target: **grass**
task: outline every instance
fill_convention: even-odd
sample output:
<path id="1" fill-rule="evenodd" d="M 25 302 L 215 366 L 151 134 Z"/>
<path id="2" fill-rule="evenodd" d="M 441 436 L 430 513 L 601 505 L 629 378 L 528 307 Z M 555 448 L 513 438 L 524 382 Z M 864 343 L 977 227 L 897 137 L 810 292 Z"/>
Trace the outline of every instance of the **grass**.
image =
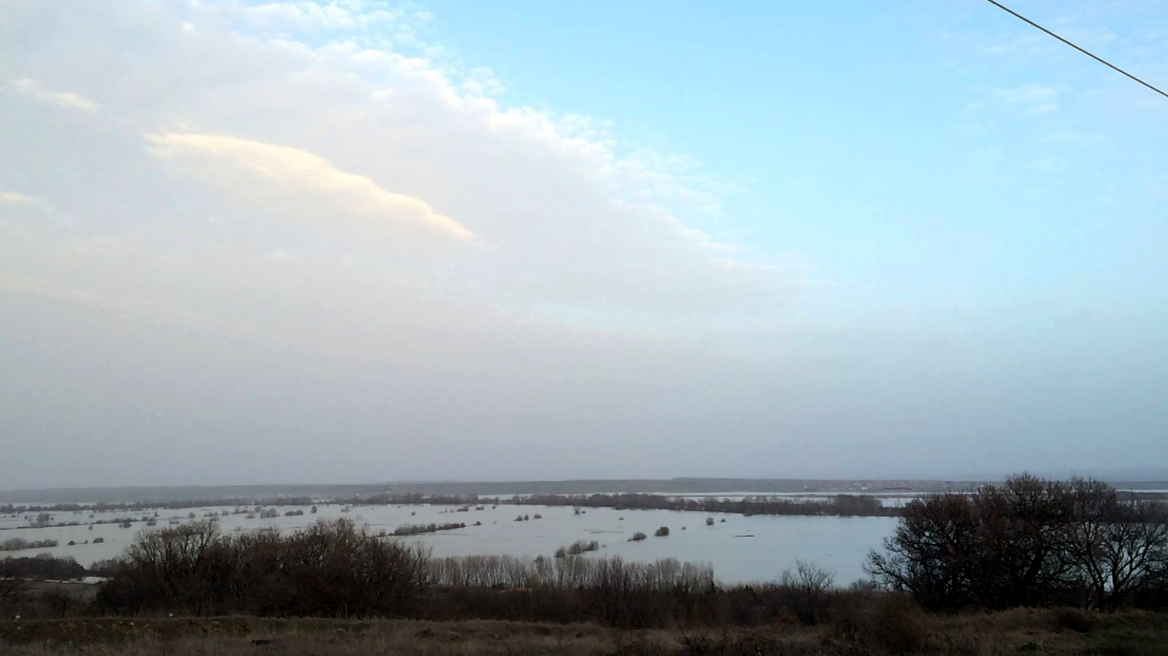
<path id="1" fill-rule="evenodd" d="M 140 656 L 163 653 L 174 656 L 263 654 L 363 656 L 399 654 L 485 656 L 531 654 L 566 656 L 597 654 L 632 656 L 775 654 L 838 656 L 861 654 L 875 656 L 907 653 L 964 656 L 985 656 L 1032 652 L 1060 656 L 1150 656 L 1168 653 L 1168 614 L 1133 611 L 1068 620 L 1064 610 L 1019 609 L 998 613 L 972 613 L 953 616 L 931 616 L 909 608 L 865 609 L 861 618 L 847 618 L 811 628 L 785 622 L 741 630 L 714 629 L 621 631 L 592 624 L 550 624 L 484 621 L 434 622 L 399 620 L 266 619 L 249 617 L 191 618 L 96 618 L 30 621 L 0 621 L 0 653 L 15 656 L 82 654 L 93 656 Z"/>

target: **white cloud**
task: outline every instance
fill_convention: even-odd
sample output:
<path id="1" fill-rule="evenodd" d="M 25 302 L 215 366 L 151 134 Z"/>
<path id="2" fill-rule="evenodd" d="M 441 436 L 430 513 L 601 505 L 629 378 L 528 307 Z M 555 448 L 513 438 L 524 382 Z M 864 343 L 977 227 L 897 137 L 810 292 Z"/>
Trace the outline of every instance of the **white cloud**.
<path id="1" fill-rule="evenodd" d="M 225 189 L 237 197 L 250 197 L 264 202 L 281 201 L 286 214 L 308 215 L 319 220 L 336 217 L 419 225 L 457 239 L 472 239 L 474 235 L 456 221 L 438 213 L 424 201 L 388 191 L 368 177 L 340 170 L 321 157 L 300 149 L 224 135 L 165 132 L 145 135 L 151 154 Z"/>
<path id="2" fill-rule="evenodd" d="M 20 78 L 12 82 L 9 86 L 15 93 L 46 103 L 69 109 L 75 109 L 90 112 L 96 112 L 100 106 L 94 101 L 72 92 L 55 91 L 47 88 L 37 80 L 26 78 Z"/>
<path id="3" fill-rule="evenodd" d="M 57 89 L 83 79 L 102 91 L 100 113 L 49 111 L 36 103 L 0 103 L 0 180 L 3 208 L 26 206 L 26 189 L 68 221 L 0 220 L 0 357 L 9 375 L 0 378 L 0 399 L 14 399 L 12 384 L 73 408 L 55 434 L 112 434 L 108 453 L 125 455 L 135 434 L 163 434 L 148 423 L 165 420 L 176 442 L 294 454 L 303 463 L 314 446 L 276 446 L 295 432 L 348 434 L 365 450 L 360 460 L 320 474 L 365 476 L 386 455 L 420 464 L 437 451 L 460 454 L 459 476 L 484 466 L 490 475 L 521 475 L 502 454 L 537 449 L 548 440 L 588 446 L 580 470 L 593 468 L 605 447 L 643 441 L 645 453 L 700 445 L 721 408 L 762 392 L 737 367 L 788 357 L 813 358 L 820 342 L 801 338 L 787 314 L 804 292 L 803 274 L 777 267 L 694 227 L 694 217 L 720 211 L 721 183 L 692 159 L 620 145 L 610 122 L 507 104 L 491 71 L 468 66 L 464 75 L 393 36 L 412 27 L 398 16 L 373 16 L 358 3 L 248 5 L 233 2 L 185 4 L 120 1 L 76 4 L 67 13 L 37 1 L 0 4 L 0 23 L 26 36 L 19 44 L 0 39 L 0 61 Z M 0 433 L 32 435 L 43 416 L 21 404 L 0 407 Z M 237 424 L 199 428 L 183 417 Z M 493 442 L 480 451 L 471 435 Z M 127 53 L 111 61 L 93 53 Z M 338 446 L 325 457 L 355 452 Z"/>
<path id="4" fill-rule="evenodd" d="M 247 240 L 261 257 L 278 245 L 290 251 L 372 259 L 395 275 L 427 280 L 444 295 L 454 288 L 516 313 L 589 319 L 596 325 L 725 326 L 727 317 L 745 314 L 778 319 L 805 286 L 801 275 L 756 259 L 694 227 L 696 221 L 721 213 L 721 197 L 735 186 L 705 173 L 693 158 L 620 145 L 608 121 L 570 113 L 558 115 L 485 96 L 503 90 L 487 67 L 469 67 L 467 73 L 423 56 L 376 36 L 412 27 L 410 19 L 362 2 L 158 5 L 128 0 L 110 5 L 87 4 L 70 12 L 49 12 L 33 1 L 23 4 L 28 22 L 54 36 L 10 54 L 32 79 L 102 81 L 104 115 L 97 125 L 10 107 L 6 125 L 36 124 L 38 132 L 11 129 L 11 138 L 29 158 L 22 162 L 0 160 L 0 176 L 35 174 L 37 191 L 88 232 L 158 229 L 188 220 L 205 231 L 188 238 Z M 111 76 L 108 63 L 85 56 L 85 43 L 134 52 Z M 2 17 L 20 28 L 21 12 Z M 468 240 L 487 248 L 457 248 Z"/>
<path id="5" fill-rule="evenodd" d="M 42 201 L 38 197 L 16 192 L 0 190 L 0 204 L 19 205 L 29 206 L 34 205 L 39 205 Z"/>

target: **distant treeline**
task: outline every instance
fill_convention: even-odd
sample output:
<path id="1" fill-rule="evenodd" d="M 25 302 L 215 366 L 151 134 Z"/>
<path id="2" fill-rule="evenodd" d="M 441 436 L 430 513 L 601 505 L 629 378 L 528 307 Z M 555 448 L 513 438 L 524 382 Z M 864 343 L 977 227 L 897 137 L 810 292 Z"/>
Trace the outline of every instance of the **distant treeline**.
<path id="1" fill-rule="evenodd" d="M 794 498 L 763 495 L 749 496 L 739 500 L 710 497 L 695 498 L 644 494 L 541 495 L 507 498 L 480 497 L 475 495 L 427 495 L 412 493 L 408 494 L 381 494 L 358 500 L 344 500 L 355 505 L 449 505 L 463 507 L 476 507 L 488 505 L 529 505 L 586 508 L 611 508 L 619 510 L 666 510 L 727 513 L 747 515 L 878 516 L 894 517 L 903 514 L 903 507 L 884 507 L 879 497 L 868 495 L 837 495 L 819 498 Z"/>
<path id="2" fill-rule="evenodd" d="M 213 507 L 236 507 L 236 513 L 247 513 L 249 505 L 278 507 L 324 505 L 361 506 L 406 505 L 449 505 L 475 507 L 489 505 L 538 505 L 670 510 L 743 514 L 857 516 L 901 516 L 904 508 L 883 505 L 879 496 L 864 494 L 843 494 L 799 498 L 760 494 L 734 500 L 713 496 L 696 498 L 647 493 L 621 493 L 578 495 L 570 494 L 539 494 L 517 497 L 493 497 L 474 494 L 437 494 L 381 492 L 321 499 L 312 497 L 281 497 L 249 499 L 232 498 L 147 502 L 82 504 L 68 503 L 45 505 L 0 505 L 0 514 L 135 512 L 162 509 L 174 510 Z M 1130 501 L 1149 501 L 1168 500 L 1168 493 L 1153 491 L 1124 491 L 1121 496 Z M 39 520 L 27 528 L 51 526 L 71 526 L 83 523 L 76 520 L 52 524 Z"/>
<path id="3" fill-rule="evenodd" d="M 724 499 L 713 497 L 671 497 L 649 494 L 594 494 L 589 496 L 544 495 L 526 497 L 510 501 L 517 504 L 601 508 L 611 508 L 619 510 L 665 510 L 728 513 L 747 515 L 898 516 L 903 513 L 903 508 L 883 506 L 879 498 L 868 495 L 837 495 L 820 499 L 798 499 L 770 496 L 751 496 L 738 500 Z"/>
<path id="4" fill-rule="evenodd" d="M 0 506 L 0 514 L 19 514 L 55 512 L 59 513 L 70 512 L 98 513 L 127 511 L 131 512 L 162 509 L 170 509 L 174 510 L 209 507 L 280 506 L 308 506 L 321 502 L 310 497 L 277 497 L 270 498 L 243 500 L 236 498 L 204 499 L 157 502 L 98 503 L 92 504 L 66 503 L 43 505 L 15 505 L 11 504 Z"/>

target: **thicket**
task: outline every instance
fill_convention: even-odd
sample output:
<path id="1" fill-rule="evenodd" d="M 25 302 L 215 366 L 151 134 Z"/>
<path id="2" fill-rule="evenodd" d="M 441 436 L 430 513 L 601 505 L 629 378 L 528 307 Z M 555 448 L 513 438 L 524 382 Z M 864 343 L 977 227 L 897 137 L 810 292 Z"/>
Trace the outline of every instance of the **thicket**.
<path id="1" fill-rule="evenodd" d="M 1168 510 L 1162 503 L 1124 499 L 1112 486 L 1092 480 L 1050 481 L 1027 475 L 1011 477 L 1000 485 L 986 485 L 971 495 L 937 495 L 908 503 L 894 535 L 885 540 L 883 553 L 872 551 L 865 567 L 878 583 L 909 594 L 925 609 L 950 611 L 968 607 L 999 609 L 1021 606 L 1076 605 L 1108 611 L 1127 603 L 1152 606 L 1168 603 Z"/>
<path id="2" fill-rule="evenodd" d="M 101 586 L 94 603 L 99 610 L 108 612 L 177 611 L 199 614 L 247 613 L 268 615 L 343 617 L 405 614 L 427 584 L 427 554 L 421 549 L 376 536 L 348 520 L 320 521 L 314 525 L 285 535 L 270 529 L 224 536 L 212 523 L 194 523 L 140 534 L 111 572 L 112 578 Z"/>

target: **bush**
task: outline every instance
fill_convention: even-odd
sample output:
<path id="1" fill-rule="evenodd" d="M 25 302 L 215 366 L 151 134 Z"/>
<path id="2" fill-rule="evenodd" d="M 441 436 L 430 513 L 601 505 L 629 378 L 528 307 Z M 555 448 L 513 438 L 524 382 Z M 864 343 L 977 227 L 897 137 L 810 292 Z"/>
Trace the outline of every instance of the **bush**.
<path id="1" fill-rule="evenodd" d="M 39 580 L 43 579 L 60 580 L 80 579 L 86 575 L 86 569 L 71 558 L 63 558 L 53 557 L 47 554 L 41 554 L 34 557 L 5 558 L 0 561 L 0 577 Z"/>
<path id="2" fill-rule="evenodd" d="M 923 652 L 929 647 L 930 637 L 927 620 L 921 610 L 908 599 L 897 594 L 874 600 L 868 604 L 849 608 L 841 612 L 831 629 L 837 640 L 843 644 L 852 646 L 860 653 L 885 654 L 906 654 Z"/>
<path id="3" fill-rule="evenodd" d="M 706 518 L 705 522 L 707 526 L 712 526 L 716 523 L 713 517 L 709 517 L 707 518 Z"/>
<path id="4" fill-rule="evenodd" d="M 633 534 L 629 541 L 639 541 L 647 539 L 647 535 L 645 533 L 638 531 Z"/>
<path id="5" fill-rule="evenodd" d="M 936 495 L 909 503 L 893 536 L 885 540 L 884 553 L 871 552 L 865 569 L 881 584 L 910 594 L 927 610 L 953 610 L 973 606 L 991 609 L 1072 603 L 1084 597 L 1093 608 L 1115 610 L 1120 604 L 1142 599 L 1157 586 L 1157 574 L 1168 552 L 1168 510 L 1153 502 L 1121 502 L 1113 487 L 1095 481 L 1073 480 L 1069 484 L 1022 475 L 1009 478 L 1001 486 L 986 485 L 970 496 L 958 494 Z"/>
<path id="6" fill-rule="evenodd" d="M 670 533 L 669 527 L 662 526 L 655 532 L 655 536 L 660 537 L 668 536 Z"/>
<path id="7" fill-rule="evenodd" d="M 1060 629 L 1065 629 L 1080 633 L 1088 633 L 1094 630 L 1096 623 L 1096 619 L 1089 613 L 1076 609 L 1065 609 L 1058 611 L 1055 617 L 1056 626 Z"/>
<path id="8" fill-rule="evenodd" d="M 446 530 L 453 530 L 466 528 L 466 523 L 450 523 L 438 524 L 432 523 L 427 525 L 417 524 L 410 524 L 402 525 L 396 528 L 393 533 L 394 536 L 409 536 L 436 532 Z"/>
<path id="9" fill-rule="evenodd" d="M 31 541 L 20 538 L 10 538 L 0 543 L 0 551 L 18 551 L 22 550 L 50 548 L 58 546 L 58 540 L 48 539 L 36 541 Z"/>
<path id="10" fill-rule="evenodd" d="M 197 613 L 251 613 L 263 615 L 322 616 L 372 616 L 405 613 L 426 586 L 426 552 L 391 540 L 383 540 L 348 520 L 323 521 L 285 536 L 271 529 L 228 536 L 222 535 L 212 523 L 197 523 L 140 534 L 114 569 L 111 579 L 99 589 L 95 603 L 101 611 L 171 610 Z"/>
<path id="11" fill-rule="evenodd" d="M 779 587 L 791 611 L 805 625 L 812 626 L 821 621 L 826 609 L 827 598 L 831 591 L 835 573 L 809 563 L 797 560 L 795 570 L 785 570 L 779 578 Z"/>
<path id="12" fill-rule="evenodd" d="M 570 555 L 575 556 L 586 552 L 597 551 L 601 547 L 597 541 L 592 541 L 588 542 L 580 540 L 575 542 L 567 547 L 561 547 L 556 550 L 555 557 L 562 558 Z"/>

